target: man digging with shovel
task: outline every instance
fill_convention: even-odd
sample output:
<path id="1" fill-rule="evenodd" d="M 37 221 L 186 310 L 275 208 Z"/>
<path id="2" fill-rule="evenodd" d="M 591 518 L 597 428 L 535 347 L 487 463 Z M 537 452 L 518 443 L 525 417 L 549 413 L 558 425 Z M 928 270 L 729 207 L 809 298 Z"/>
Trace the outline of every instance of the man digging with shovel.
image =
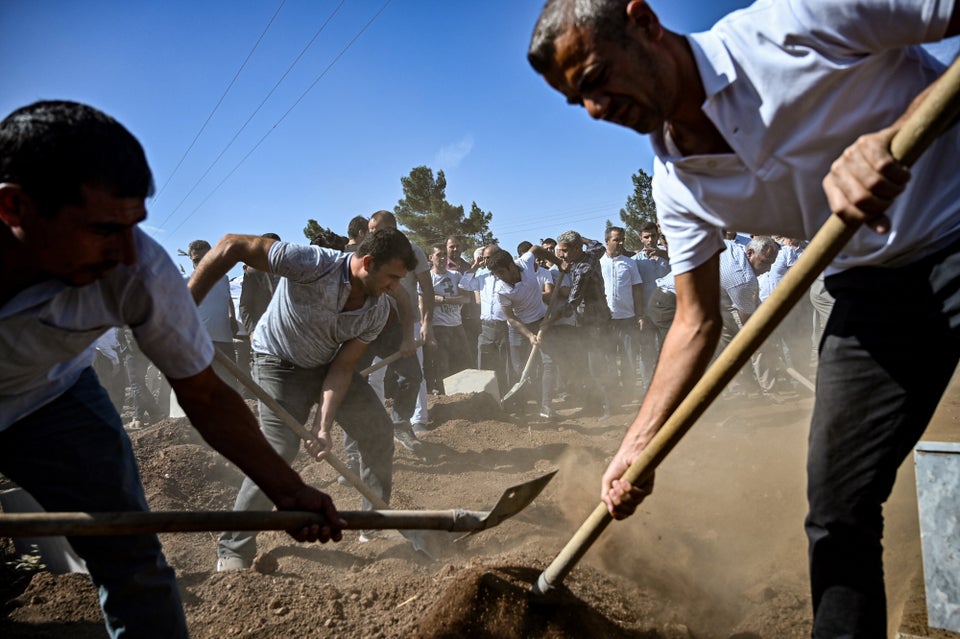
<path id="1" fill-rule="evenodd" d="M 314 246 L 303 246 L 256 236 L 228 235 L 221 239 L 198 265 L 188 285 L 196 301 L 200 301 L 213 284 L 239 262 L 282 277 L 273 296 L 253 335 L 254 378 L 299 424 L 305 423 L 312 407 L 319 401 L 319 415 L 313 430 L 314 440 L 307 442 L 308 451 L 319 459 L 331 448 L 331 429 L 334 418 L 356 442 L 361 456 L 361 479 L 385 501 L 389 501 L 392 486 L 393 426 L 372 389 L 356 372 L 356 363 L 387 322 L 390 306 L 383 293 L 396 290 L 401 280 L 417 263 L 409 242 L 397 229 L 383 229 L 367 234 L 353 254 Z M 250 531 L 226 531 L 219 540 L 217 570 L 224 571 L 248 568 L 256 554 L 256 534 Z M 290 464 L 298 452 L 301 440 L 270 407 L 260 402 L 261 429 L 271 446 Z M 250 478 L 244 479 L 233 509 L 237 511 L 269 510 L 268 498 Z M 364 509 L 372 507 L 364 499 Z"/>
<path id="2" fill-rule="evenodd" d="M 951 0 L 763 0 L 718 22 L 709 32 L 684 36 L 666 30 L 644 0 L 550 0 L 540 16 L 527 57 L 535 69 L 572 104 L 584 105 L 590 115 L 651 135 L 656 156 L 653 191 L 675 274 L 677 311 L 648 394 L 602 481 L 601 498 L 615 519 L 631 515 L 653 485 L 633 486 L 621 478 L 703 373 L 720 335 L 718 264 L 723 227 L 810 239 L 832 212 L 849 225 L 865 224 L 830 267 L 825 286 L 837 300 L 822 339 L 808 462 L 808 534 L 815 637 L 884 637 L 887 629 L 882 566 L 882 506 L 892 487 L 898 467 L 922 434 L 960 358 L 960 181 L 956 168 L 960 131 L 955 127 L 936 140 L 911 172 L 894 160 L 889 146 L 910 112 L 922 104 L 943 67 L 916 45 L 960 33 L 960 9 Z"/>
<path id="3" fill-rule="evenodd" d="M 320 512 L 329 524 L 290 531 L 299 541 L 340 540 L 343 522 L 328 496 L 307 486 L 266 443 L 244 401 L 212 371 L 213 346 L 178 270 L 162 248 L 137 227 L 147 217 L 143 200 L 153 192 L 152 176 L 140 143 L 115 120 L 87 105 L 60 101 L 36 103 L 16 110 L 0 123 L 0 471 L 26 490 L 48 511 L 142 512 L 148 509 L 129 439 L 110 400 L 91 368 L 94 341 L 110 327 L 129 325 L 142 351 L 164 372 L 190 421 L 207 442 L 254 480 L 278 509 Z M 129 534 L 110 538 L 81 536 L 69 538 L 98 588 L 108 635 L 167 638 L 188 636 L 183 609 L 173 570 L 167 565 L 156 534 Z"/>

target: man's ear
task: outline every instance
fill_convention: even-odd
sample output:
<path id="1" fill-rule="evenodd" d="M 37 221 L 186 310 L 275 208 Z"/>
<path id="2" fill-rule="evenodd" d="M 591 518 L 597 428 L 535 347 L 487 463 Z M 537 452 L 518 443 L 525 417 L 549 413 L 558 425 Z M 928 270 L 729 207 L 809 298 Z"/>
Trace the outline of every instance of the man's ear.
<path id="1" fill-rule="evenodd" d="M 12 183 L 0 183 L 0 219 L 7 226 L 12 228 L 21 226 L 26 207 L 31 206 L 32 202 L 19 185 Z"/>
<path id="2" fill-rule="evenodd" d="M 372 273 L 374 270 L 374 261 L 372 255 L 367 254 L 360 257 L 362 268 L 369 273 Z"/>
<path id="3" fill-rule="evenodd" d="M 654 41 L 659 40 L 663 35 L 663 29 L 656 14 L 645 0 L 632 0 L 627 4 L 626 11 L 629 24 L 637 26 Z"/>

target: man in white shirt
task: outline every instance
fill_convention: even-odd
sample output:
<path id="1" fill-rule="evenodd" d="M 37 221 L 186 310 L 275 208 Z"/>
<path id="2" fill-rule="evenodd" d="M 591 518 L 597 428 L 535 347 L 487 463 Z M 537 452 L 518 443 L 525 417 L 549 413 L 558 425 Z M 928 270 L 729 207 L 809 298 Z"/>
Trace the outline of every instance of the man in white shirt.
<path id="1" fill-rule="evenodd" d="M 636 343 L 643 320 L 642 280 L 635 261 L 623 254 L 625 231 L 622 227 L 611 226 L 606 229 L 605 234 L 606 250 L 599 260 L 607 303 L 611 313 L 610 327 L 611 343 L 610 356 L 618 359 L 619 381 L 622 389 L 630 393 L 634 392 L 636 380 Z"/>
<path id="2" fill-rule="evenodd" d="M 307 486 L 267 444 L 242 399 L 212 372 L 213 347 L 180 273 L 164 250 L 137 226 L 146 218 L 145 198 L 153 193 L 153 178 L 139 142 L 114 119 L 88 106 L 66 101 L 38 102 L 13 112 L 0 123 L 0 403 L 0 471 L 31 494 L 47 511 L 148 511 L 130 441 L 112 404 L 90 368 L 96 338 L 109 328 L 129 325 L 142 351 L 167 376 L 181 407 L 204 439 L 251 477 L 279 509 L 318 511 L 331 523 L 290 532 L 299 540 L 338 540 L 343 523 L 328 496 Z M 188 633 L 173 570 L 166 564 L 157 535 L 125 535 L 105 537 L 88 536 L 69 539 L 98 587 L 108 633 L 112 636 L 186 637 Z"/>
<path id="3" fill-rule="evenodd" d="M 447 269 L 448 258 L 446 244 L 436 244 L 432 248 L 429 258 L 432 265 L 430 273 L 433 285 L 434 298 L 433 329 L 434 343 L 425 344 L 425 357 L 424 374 L 430 391 L 439 394 L 445 394 L 443 380 L 447 377 L 463 370 L 469 366 L 469 349 L 461 315 L 461 309 L 470 299 L 470 295 L 459 288 L 461 273 Z"/>
<path id="4" fill-rule="evenodd" d="M 501 249 L 496 245 L 490 245 L 482 248 L 479 256 L 461 278 L 460 287 L 464 290 L 472 292 L 479 297 L 481 328 L 477 344 L 477 367 L 482 370 L 494 370 L 501 396 L 510 390 L 510 360 L 507 321 L 498 297 L 494 292 L 497 282 L 496 278 L 486 265 L 489 257 Z"/>
<path id="5" fill-rule="evenodd" d="M 487 267 L 497 280 L 494 291 L 505 314 L 509 329 L 510 358 L 515 378 L 519 381 L 534 346 L 539 347 L 539 360 L 542 366 L 541 379 L 541 392 L 539 398 L 540 416 L 550 420 L 553 416 L 551 404 L 556 380 L 552 346 L 546 330 L 541 339 L 539 333 L 548 308 L 543 299 L 542 289 L 536 275 L 536 261 L 537 257 L 559 262 L 557 258 L 537 245 L 532 247 L 515 261 L 506 251 L 498 250 L 487 259 Z M 525 388 L 519 396 L 518 412 L 521 416 L 525 415 L 527 392 Z"/>
<path id="6" fill-rule="evenodd" d="M 653 192 L 660 222 L 669 244 L 677 292 L 677 312 L 651 390 L 602 481 L 602 497 L 615 517 L 629 516 L 647 491 L 619 479 L 703 372 L 719 336 L 718 261 L 723 228 L 810 239 L 832 212 L 848 222 L 864 224 L 831 266 L 825 284 L 837 301 L 823 337 L 808 460 L 808 534 L 816 637 L 886 635 L 881 547 L 883 502 L 887 499 L 899 464 L 922 433 L 960 357 L 959 319 L 960 179 L 955 168 L 960 129 L 950 128 L 909 171 L 890 156 L 889 143 L 944 68 L 918 45 L 960 33 L 960 11 L 953 0 L 763 0 L 721 19 L 710 31 L 685 36 L 666 30 L 645 0 L 613 0 L 591 3 L 551 0 L 542 12 L 527 55 L 530 62 L 571 104 L 582 104 L 592 117 L 610 121 L 651 136 L 655 154 Z M 906 294 L 894 306 L 887 301 L 890 289 Z"/>

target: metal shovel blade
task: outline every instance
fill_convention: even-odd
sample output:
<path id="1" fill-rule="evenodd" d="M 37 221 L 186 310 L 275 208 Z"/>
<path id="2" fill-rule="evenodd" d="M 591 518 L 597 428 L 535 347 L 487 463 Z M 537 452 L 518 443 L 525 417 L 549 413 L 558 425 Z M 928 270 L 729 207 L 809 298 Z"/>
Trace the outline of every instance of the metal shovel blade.
<path id="1" fill-rule="evenodd" d="M 495 506 L 480 523 L 478 528 L 470 532 L 471 534 L 494 527 L 523 510 L 541 493 L 544 488 L 552 479 L 558 471 L 554 470 L 537 478 L 509 488 L 503 493 Z"/>
<path id="2" fill-rule="evenodd" d="M 80 512 L 0 514 L 0 537 L 120 535 L 133 534 L 230 530 L 290 530 L 324 521 L 315 513 L 300 511 L 253 511 L 221 512 L 215 511 L 195 512 L 168 511 L 164 512 L 106 512 L 86 513 Z M 557 471 L 553 471 L 543 476 L 507 489 L 490 512 L 462 510 L 406 511 L 395 510 L 340 511 L 341 516 L 348 522 L 347 529 L 393 529 L 404 531 L 440 530 L 473 533 L 493 527 L 521 511 L 535 499 Z"/>
<path id="3" fill-rule="evenodd" d="M 501 399 L 501 404 L 507 401 L 519 391 L 520 391 L 529 380 L 529 377 L 522 377 Z"/>

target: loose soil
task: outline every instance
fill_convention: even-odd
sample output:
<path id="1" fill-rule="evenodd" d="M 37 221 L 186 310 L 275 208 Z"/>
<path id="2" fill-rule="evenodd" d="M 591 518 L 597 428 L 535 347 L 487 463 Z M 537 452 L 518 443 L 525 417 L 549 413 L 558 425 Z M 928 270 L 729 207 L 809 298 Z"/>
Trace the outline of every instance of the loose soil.
<path id="1" fill-rule="evenodd" d="M 395 531 L 361 544 L 355 531 L 346 531 L 342 543 L 323 545 L 298 544 L 281 532 L 260 533 L 258 561 L 252 571 L 215 573 L 216 533 L 161 534 L 168 561 L 176 568 L 192 637 L 438 638 L 442 637 L 714 639 L 799 639 L 809 637 L 811 620 L 803 532 L 806 430 L 813 398 L 797 396 L 780 405 L 748 400 L 721 400 L 705 414 L 658 470 L 656 492 L 630 520 L 612 523 L 558 590 L 543 598 L 529 595 L 530 586 L 598 503 L 599 478 L 638 405 L 625 401 L 606 422 L 558 403 L 558 420 L 517 422 L 484 393 L 431 398 L 432 431 L 422 436 L 432 460 L 424 463 L 399 446 L 396 453 L 393 508 L 490 510 L 507 487 L 559 468 L 559 473 L 532 505 L 500 526 L 471 536 L 438 532 L 443 550 L 434 558 L 417 551 Z M 203 442 L 182 418 L 131 433 L 149 503 L 154 510 L 229 510 L 242 476 Z M 14 553 L 9 539 L 0 539 L 0 637 L 104 637 L 95 590 L 84 574 L 53 575 Z M 912 461 L 906 461 L 887 509 L 886 565 L 893 630 L 921 561 Z M 294 464 L 308 482 L 331 495 L 340 509 L 360 508 L 357 493 L 337 483 L 335 470 L 302 454 Z M 933 428 L 954 428 L 960 416 L 960 391 L 954 385 L 938 414 Z"/>

